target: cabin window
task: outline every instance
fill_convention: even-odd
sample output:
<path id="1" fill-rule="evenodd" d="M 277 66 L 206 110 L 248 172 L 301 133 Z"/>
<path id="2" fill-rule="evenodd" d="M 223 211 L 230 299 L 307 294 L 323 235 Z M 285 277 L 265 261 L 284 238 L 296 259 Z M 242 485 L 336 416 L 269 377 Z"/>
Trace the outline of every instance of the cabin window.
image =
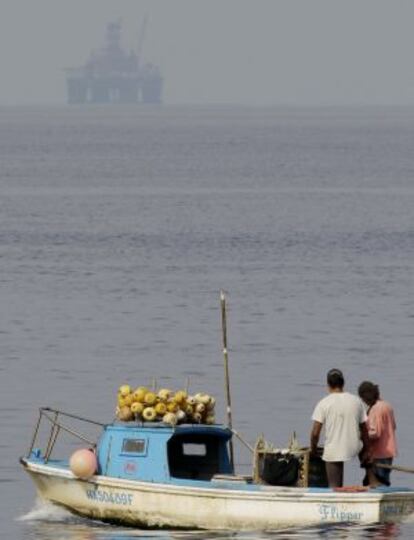
<path id="1" fill-rule="evenodd" d="M 184 443 L 183 446 L 183 454 L 186 456 L 206 456 L 207 454 L 207 449 L 206 444 L 202 443 L 200 444 L 188 443 Z"/>
<path id="2" fill-rule="evenodd" d="M 146 440 L 144 439 L 125 439 L 123 440 L 122 449 L 122 453 L 133 454 L 145 454 L 146 450 Z"/>
<path id="3" fill-rule="evenodd" d="M 226 438 L 221 437 L 213 434 L 178 434 L 173 436 L 168 442 L 168 460 L 171 477 L 182 478 L 198 480 L 210 480 L 215 474 L 226 474 L 230 472 L 226 442 Z"/>

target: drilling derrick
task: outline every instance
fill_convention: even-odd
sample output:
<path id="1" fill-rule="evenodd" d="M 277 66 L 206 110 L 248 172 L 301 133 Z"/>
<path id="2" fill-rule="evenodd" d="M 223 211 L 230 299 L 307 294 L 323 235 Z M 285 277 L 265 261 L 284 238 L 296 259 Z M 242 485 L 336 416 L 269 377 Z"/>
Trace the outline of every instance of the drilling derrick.
<path id="1" fill-rule="evenodd" d="M 138 53 L 132 50 L 128 53 L 123 50 L 121 44 L 121 21 L 109 23 L 106 28 L 104 46 L 96 51 L 92 51 L 86 63 L 82 67 L 66 69 L 68 103 L 72 104 L 93 103 L 99 104 L 118 103 L 161 103 L 163 82 L 162 76 L 158 67 L 148 63 L 141 66 L 140 57 L 146 23 L 145 18 L 139 41 Z"/>

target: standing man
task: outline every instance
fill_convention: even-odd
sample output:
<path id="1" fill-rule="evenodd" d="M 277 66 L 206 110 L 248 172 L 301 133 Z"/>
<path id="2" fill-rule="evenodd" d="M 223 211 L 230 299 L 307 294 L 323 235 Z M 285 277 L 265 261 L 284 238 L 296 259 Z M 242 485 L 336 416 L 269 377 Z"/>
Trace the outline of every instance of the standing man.
<path id="1" fill-rule="evenodd" d="M 319 401 L 315 408 L 312 416 L 313 424 L 310 438 L 311 454 L 316 454 L 320 435 L 323 425 L 325 429 L 325 444 L 322 458 L 325 464 L 329 487 L 343 487 L 343 479 L 344 463 L 359 455 L 362 446 L 361 461 L 366 461 L 369 441 L 366 423 L 367 417 L 362 401 L 356 396 L 344 391 L 344 377 L 340 369 L 331 369 L 327 375 L 328 396 Z"/>
<path id="2" fill-rule="evenodd" d="M 388 486 L 390 485 L 390 476 L 391 470 L 375 466 L 378 464 L 385 464 L 391 466 L 393 459 L 397 454 L 397 447 L 395 433 L 396 425 L 393 408 L 390 404 L 380 398 L 379 386 L 369 381 L 365 381 L 360 384 L 358 391 L 359 395 L 368 407 L 368 421 L 367 423 L 368 429 L 370 456 L 372 460 L 372 471 L 379 482 Z M 363 483 L 367 483 L 369 475 L 368 464 L 367 473 L 367 478 Z"/>

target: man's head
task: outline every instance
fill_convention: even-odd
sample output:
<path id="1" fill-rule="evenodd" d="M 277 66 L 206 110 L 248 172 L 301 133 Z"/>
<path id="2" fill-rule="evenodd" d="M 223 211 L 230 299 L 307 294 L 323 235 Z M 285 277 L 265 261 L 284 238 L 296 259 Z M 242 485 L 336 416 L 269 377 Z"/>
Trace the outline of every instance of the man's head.
<path id="1" fill-rule="evenodd" d="M 327 384 L 330 391 L 341 391 L 343 388 L 345 383 L 343 373 L 338 369 L 331 369 L 327 374 Z"/>
<path id="2" fill-rule="evenodd" d="M 361 399 L 369 406 L 374 405 L 379 398 L 379 387 L 375 384 L 370 381 L 363 381 L 358 388 L 358 393 Z"/>

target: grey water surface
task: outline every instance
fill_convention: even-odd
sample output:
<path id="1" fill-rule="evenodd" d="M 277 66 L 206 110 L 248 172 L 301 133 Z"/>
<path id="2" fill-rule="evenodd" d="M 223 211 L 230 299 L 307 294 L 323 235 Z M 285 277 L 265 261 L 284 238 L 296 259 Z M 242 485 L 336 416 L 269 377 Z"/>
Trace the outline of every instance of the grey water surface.
<path id="1" fill-rule="evenodd" d="M 0 108 L 0 423 L 0 533 L 4 539 L 120 540 L 132 537 L 166 539 L 236 538 L 250 540 L 266 538 L 413 538 L 414 526 L 411 522 L 369 527 L 345 526 L 273 533 L 199 533 L 149 532 L 107 526 L 72 517 L 64 511 L 37 503 L 32 482 L 19 465 L 18 457 L 26 452 L 39 406 L 48 405 L 108 422 L 113 416 L 117 388 L 121 383 L 148 384 L 156 376 L 159 385 L 179 388 L 189 376 L 191 389 L 208 391 L 218 397 L 218 418 L 225 421 L 224 412 L 219 300 L 220 287 L 228 292 L 231 381 L 235 427 L 252 443 L 260 432 L 277 445 L 284 446 L 294 429 L 301 443 L 307 445 L 312 408 L 325 391 L 325 372 L 335 366 L 343 369 L 350 392 L 365 378 L 379 383 L 384 397 L 394 404 L 398 423 L 399 463 L 414 466 L 414 434 L 412 423 L 414 324 L 414 108 L 244 108 L 240 107 L 84 108 Z M 240 472 L 249 472 L 251 458 L 246 448 L 236 446 Z M 357 462 L 347 465 L 346 482 L 354 485 L 362 480 Z M 413 476 L 393 473 L 393 484 L 414 487 Z"/>

